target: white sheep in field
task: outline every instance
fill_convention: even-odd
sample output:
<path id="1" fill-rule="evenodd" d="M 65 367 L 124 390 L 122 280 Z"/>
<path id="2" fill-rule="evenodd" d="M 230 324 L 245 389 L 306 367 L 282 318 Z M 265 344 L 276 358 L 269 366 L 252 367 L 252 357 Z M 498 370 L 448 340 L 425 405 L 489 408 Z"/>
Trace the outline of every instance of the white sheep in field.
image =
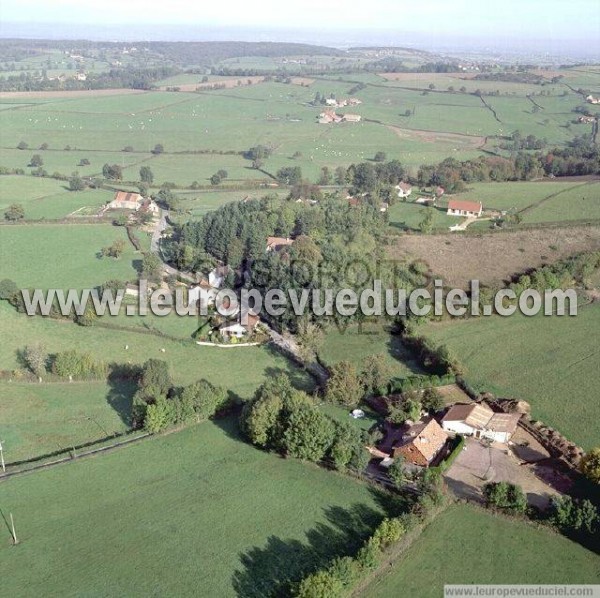
<path id="1" fill-rule="evenodd" d="M 127 345 L 125 345 L 124 349 L 127 351 L 129 348 L 129 346 Z"/>
<path id="2" fill-rule="evenodd" d="M 159 350 L 163 353 L 164 353 L 167 351 L 163 348 L 162 348 Z"/>

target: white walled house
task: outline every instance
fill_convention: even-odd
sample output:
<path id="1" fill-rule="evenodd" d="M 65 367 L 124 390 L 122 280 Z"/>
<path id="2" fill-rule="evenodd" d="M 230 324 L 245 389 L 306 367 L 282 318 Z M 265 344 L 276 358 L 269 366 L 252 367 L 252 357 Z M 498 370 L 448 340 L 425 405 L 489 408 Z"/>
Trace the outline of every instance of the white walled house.
<path id="1" fill-rule="evenodd" d="M 412 186 L 409 184 L 404 182 L 400 182 L 399 184 L 394 187 L 396 188 L 398 197 L 402 198 L 406 198 L 411 195 L 412 191 Z"/>
<path id="2" fill-rule="evenodd" d="M 521 413 L 496 413 L 484 404 L 473 403 L 471 404 L 456 404 L 451 407 L 441 420 L 442 427 L 445 431 L 467 436 L 472 436 L 476 438 L 485 438 L 502 443 L 507 443 L 515 432 Z"/>
<path id="3" fill-rule="evenodd" d="M 138 193 L 121 191 L 117 191 L 112 201 L 106 207 L 110 209 L 124 209 L 138 211 L 144 203 L 143 197 Z"/>
<path id="4" fill-rule="evenodd" d="M 467 217 L 480 217 L 483 211 L 483 207 L 481 202 L 476 202 L 460 200 L 450 200 L 448 204 L 447 214 L 452 216 Z"/>

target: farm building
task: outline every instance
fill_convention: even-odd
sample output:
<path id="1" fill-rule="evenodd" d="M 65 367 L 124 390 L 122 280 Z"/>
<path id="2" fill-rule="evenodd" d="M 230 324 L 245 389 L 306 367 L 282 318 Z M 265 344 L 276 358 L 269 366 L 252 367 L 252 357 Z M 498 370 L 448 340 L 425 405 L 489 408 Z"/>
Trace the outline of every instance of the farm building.
<path id="1" fill-rule="evenodd" d="M 144 203 L 143 197 L 138 193 L 121 191 L 117 191 L 112 201 L 106 207 L 110 209 L 122 209 L 138 211 Z"/>
<path id="2" fill-rule="evenodd" d="M 457 404 L 452 406 L 442 419 L 442 428 L 447 431 L 477 438 L 487 438 L 496 442 L 507 443 L 515 432 L 521 415 L 520 413 L 496 413 L 484 404 Z"/>
<path id="3" fill-rule="evenodd" d="M 153 215 L 157 215 L 160 213 L 160 209 L 158 205 L 152 200 L 148 198 L 144 200 L 140 207 L 140 211 L 149 213 Z"/>
<path id="4" fill-rule="evenodd" d="M 393 446 L 391 455 L 393 458 L 400 457 L 413 464 L 422 467 L 427 467 L 438 455 L 444 446 L 448 438 L 447 434 L 433 417 L 429 419 L 403 427 L 400 440 L 395 442 Z"/>
<path id="5" fill-rule="evenodd" d="M 340 115 L 336 114 L 335 110 L 328 109 L 319 114 L 318 120 L 319 124 L 325 124 L 336 123 L 341 122 L 342 118 Z"/>
<path id="6" fill-rule="evenodd" d="M 409 197 L 412 192 L 412 187 L 409 183 L 401 182 L 399 184 L 394 187 L 396 188 L 398 197 L 403 198 Z"/>
<path id="7" fill-rule="evenodd" d="M 450 200 L 448 204 L 447 214 L 452 216 L 469 217 L 480 217 L 482 213 L 483 209 L 481 202 L 475 202 L 463 200 Z"/>
<path id="8" fill-rule="evenodd" d="M 294 243 L 293 239 L 280 237 L 267 237 L 266 250 L 268 252 L 275 251 L 279 251 L 285 247 L 290 246 Z"/>
<path id="9" fill-rule="evenodd" d="M 342 119 L 346 122 L 360 122 L 361 118 L 361 115 L 348 113 L 343 115 Z"/>

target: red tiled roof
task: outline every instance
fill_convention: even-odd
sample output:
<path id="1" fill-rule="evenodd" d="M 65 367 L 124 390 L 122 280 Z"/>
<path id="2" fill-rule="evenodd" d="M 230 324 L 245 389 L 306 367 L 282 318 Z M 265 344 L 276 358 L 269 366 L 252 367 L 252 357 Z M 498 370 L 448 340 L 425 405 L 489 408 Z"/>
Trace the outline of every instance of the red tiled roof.
<path id="1" fill-rule="evenodd" d="M 475 202 L 464 200 L 450 200 L 448 204 L 448 209 L 452 210 L 456 210 L 474 212 L 478 213 L 482 208 L 481 202 Z"/>
<path id="2" fill-rule="evenodd" d="M 138 193 L 121 191 L 116 191 L 113 201 L 120 203 L 131 202 L 141 203 L 143 200 L 142 196 Z"/>

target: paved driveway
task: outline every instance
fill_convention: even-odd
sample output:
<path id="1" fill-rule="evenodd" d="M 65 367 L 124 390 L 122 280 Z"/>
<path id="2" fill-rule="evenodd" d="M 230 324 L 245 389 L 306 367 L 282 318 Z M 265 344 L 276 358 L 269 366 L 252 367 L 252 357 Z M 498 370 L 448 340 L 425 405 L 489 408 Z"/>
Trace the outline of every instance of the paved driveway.
<path id="1" fill-rule="evenodd" d="M 465 443 L 465 447 L 445 474 L 446 484 L 459 496 L 472 500 L 482 500 L 482 489 L 485 484 L 492 482 L 507 481 L 521 486 L 526 494 L 530 504 L 543 508 L 547 507 L 550 497 L 559 493 L 533 473 L 532 467 L 526 464 L 520 465 L 518 460 L 508 448 L 503 445 L 494 445 L 490 446 L 478 440 L 468 438 Z"/>

